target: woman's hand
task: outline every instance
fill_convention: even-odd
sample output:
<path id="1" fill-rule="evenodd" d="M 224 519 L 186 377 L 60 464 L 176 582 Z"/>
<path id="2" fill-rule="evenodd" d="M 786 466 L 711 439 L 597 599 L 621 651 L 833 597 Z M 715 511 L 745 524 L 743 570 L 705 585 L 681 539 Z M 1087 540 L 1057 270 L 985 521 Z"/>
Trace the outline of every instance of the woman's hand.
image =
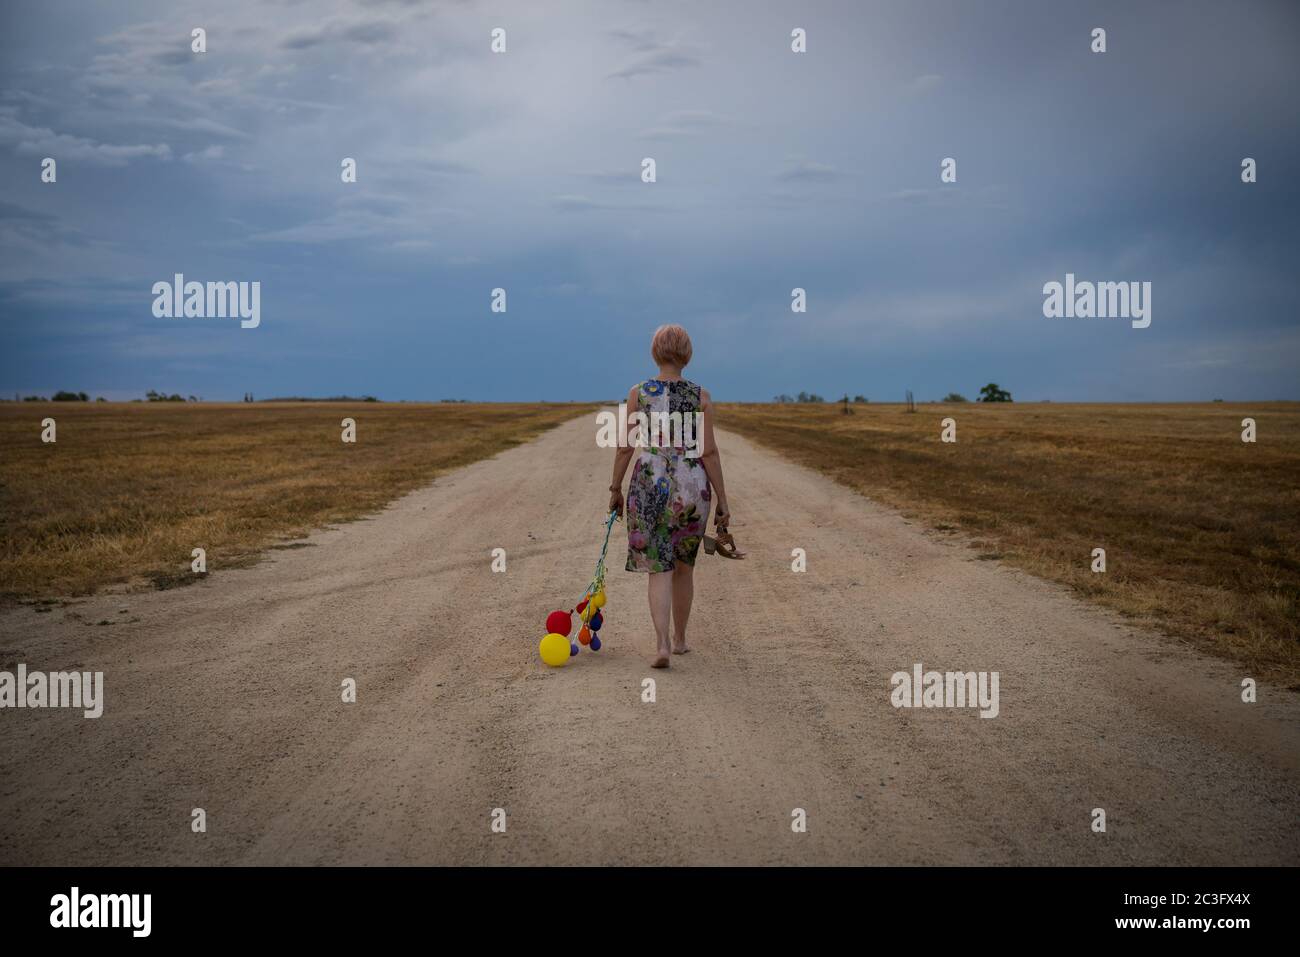
<path id="1" fill-rule="evenodd" d="M 608 510 L 616 513 L 619 518 L 623 518 L 624 504 L 624 497 L 621 488 L 611 489 L 611 494 L 609 502 Z"/>
<path id="2" fill-rule="evenodd" d="M 715 515 L 715 527 L 720 528 L 727 527 L 731 519 L 731 514 L 725 500 L 719 500 L 716 506 Z"/>

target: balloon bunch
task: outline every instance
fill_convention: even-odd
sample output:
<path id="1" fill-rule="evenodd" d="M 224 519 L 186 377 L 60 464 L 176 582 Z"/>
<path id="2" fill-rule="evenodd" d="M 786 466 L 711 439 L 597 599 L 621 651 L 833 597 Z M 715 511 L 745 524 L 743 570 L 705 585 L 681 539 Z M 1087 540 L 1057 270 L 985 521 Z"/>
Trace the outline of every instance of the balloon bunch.
<path id="1" fill-rule="evenodd" d="M 604 583 L 605 573 L 605 559 L 612 527 L 617 517 L 617 511 L 611 511 L 606 523 L 606 534 L 594 574 L 581 599 L 572 611 L 555 610 L 549 614 L 546 621 L 547 634 L 540 641 L 539 652 L 543 662 L 552 667 L 560 667 L 579 653 L 580 645 L 588 645 L 592 651 L 598 651 L 602 644 L 598 634 L 604 623 L 603 609 L 606 603 Z M 582 623 L 575 640 L 571 641 L 569 637 L 573 627 L 572 617 L 576 612 Z"/>

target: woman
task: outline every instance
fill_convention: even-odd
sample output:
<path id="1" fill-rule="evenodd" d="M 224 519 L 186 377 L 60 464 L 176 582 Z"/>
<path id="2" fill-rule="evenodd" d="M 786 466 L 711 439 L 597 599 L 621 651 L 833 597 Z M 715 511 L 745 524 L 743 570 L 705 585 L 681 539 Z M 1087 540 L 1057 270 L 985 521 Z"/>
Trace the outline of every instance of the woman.
<path id="1" fill-rule="evenodd" d="M 678 325 L 664 325 L 654 332 L 650 352 L 659 369 L 657 377 L 638 384 L 627 394 L 629 433 L 615 455 L 609 509 L 623 514 L 622 480 L 638 444 L 639 454 L 630 483 L 627 497 L 628 554 L 626 570 L 649 572 L 649 605 L 658 643 L 652 667 L 668 668 L 671 654 L 688 653 L 686 630 L 692 604 L 694 563 L 705 531 L 711 499 L 715 498 L 719 550 L 729 557 L 740 557 L 725 532 L 730 519 L 718 450 L 714 438 L 710 393 L 681 376 L 693 353 L 688 332 Z M 674 433 L 642 435 L 634 413 L 642 412 L 648 420 L 657 415 L 681 413 L 670 421 L 683 427 Z"/>

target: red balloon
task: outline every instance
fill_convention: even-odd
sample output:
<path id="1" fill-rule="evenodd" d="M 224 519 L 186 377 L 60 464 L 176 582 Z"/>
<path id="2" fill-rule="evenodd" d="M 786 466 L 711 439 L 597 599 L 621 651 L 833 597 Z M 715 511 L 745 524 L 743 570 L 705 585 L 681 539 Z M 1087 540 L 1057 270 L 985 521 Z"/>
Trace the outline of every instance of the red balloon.
<path id="1" fill-rule="evenodd" d="M 548 633 L 558 634 L 568 637 L 572 628 L 572 619 L 570 613 L 560 610 L 551 612 L 547 619 L 546 626 Z"/>
<path id="2" fill-rule="evenodd" d="M 580 613 L 584 610 L 588 602 L 589 601 L 585 598 L 581 601 L 580 601 L 576 607 L 576 611 Z"/>

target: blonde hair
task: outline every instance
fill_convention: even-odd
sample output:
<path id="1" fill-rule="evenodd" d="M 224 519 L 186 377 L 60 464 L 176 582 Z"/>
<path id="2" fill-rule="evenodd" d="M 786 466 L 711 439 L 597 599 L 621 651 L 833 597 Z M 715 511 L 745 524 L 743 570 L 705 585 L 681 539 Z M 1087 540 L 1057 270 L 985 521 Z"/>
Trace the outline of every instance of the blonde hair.
<path id="1" fill-rule="evenodd" d="M 668 364 L 684 367 L 688 364 L 692 356 L 692 345 L 689 334 L 681 325 L 667 324 L 659 327 L 652 336 L 651 355 L 655 362 L 661 365 Z"/>

